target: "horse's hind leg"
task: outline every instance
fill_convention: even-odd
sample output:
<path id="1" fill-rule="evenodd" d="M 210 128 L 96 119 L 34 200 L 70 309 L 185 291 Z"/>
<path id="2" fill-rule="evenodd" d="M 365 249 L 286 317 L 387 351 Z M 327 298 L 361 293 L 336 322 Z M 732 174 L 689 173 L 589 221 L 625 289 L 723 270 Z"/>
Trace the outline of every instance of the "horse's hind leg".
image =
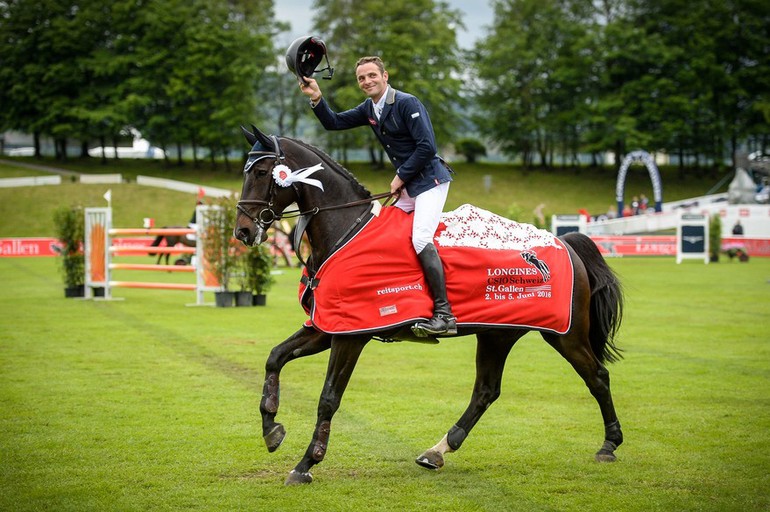
<path id="1" fill-rule="evenodd" d="M 438 444 L 421 454 L 415 461 L 418 465 L 430 469 L 440 469 L 444 464 L 443 453 L 457 451 L 472 429 L 487 409 L 500 396 L 502 376 L 507 356 L 515 343 L 527 331 L 490 331 L 477 335 L 476 367 L 476 378 L 470 403 L 462 416 L 441 440 Z"/>
<path id="2" fill-rule="evenodd" d="M 329 441 L 331 420 L 338 409 L 343 395 L 362 350 L 371 338 L 365 336 L 337 336 L 333 338 L 325 382 L 319 401 L 318 407 L 317 422 L 312 440 L 305 454 L 301 460 L 290 473 L 285 482 L 288 485 L 312 482 L 312 476 L 309 471 L 313 466 L 324 459 Z"/>
<path id="3" fill-rule="evenodd" d="M 279 378 L 282 368 L 289 362 L 298 358 L 319 353 L 329 348 L 331 344 L 331 336 L 311 328 L 303 327 L 282 343 L 273 348 L 266 363 L 265 374 L 265 379 L 260 407 L 262 422 L 263 436 L 269 452 L 275 451 L 281 445 L 286 433 L 282 424 L 275 422 L 275 417 L 278 411 L 280 390 Z"/>
<path id="4" fill-rule="evenodd" d="M 598 403 L 603 419 L 605 431 L 605 437 L 603 445 L 594 457 L 600 462 L 612 462 L 616 460 L 614 451 L 623 441 L 623 436 L 613 402 L 610 389 L 610 379 L 609 372 L 595 356 L 591 350 L 587 332 L 581 333 L 582 329 L 578 328 L 572 330 L 569 334 L 562 336 L 542 333 L 543 338 L 552 346 L 569 362 L 584 381 L 589 390 Z"/>

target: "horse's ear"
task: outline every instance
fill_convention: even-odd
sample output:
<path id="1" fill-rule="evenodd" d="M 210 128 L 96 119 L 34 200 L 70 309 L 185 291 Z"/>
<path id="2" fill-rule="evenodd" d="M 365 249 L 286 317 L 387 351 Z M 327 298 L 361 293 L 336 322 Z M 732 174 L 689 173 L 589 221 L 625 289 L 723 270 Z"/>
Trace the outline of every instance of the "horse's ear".
<path id="1" fill-rule="evenodd" d="M 257 138 L 255 134 L 251 132 L 248 131 L 245 127 L 241 126 L 241 129 L 246 139 L 252 146 L 257 142 Z"/>
<path id="2" fill-rule="evenodd" d="M 260 144 L 266 149 L 273 148 L 274 145 L 271 137 L 260 131 L 257 127 L 252 124 L 253 133 Z"/>

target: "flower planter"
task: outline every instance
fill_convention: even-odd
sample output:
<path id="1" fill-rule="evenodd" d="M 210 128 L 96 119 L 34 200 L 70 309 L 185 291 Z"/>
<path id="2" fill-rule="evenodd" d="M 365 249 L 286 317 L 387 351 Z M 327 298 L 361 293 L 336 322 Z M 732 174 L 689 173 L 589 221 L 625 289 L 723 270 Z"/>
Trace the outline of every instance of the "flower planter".
<path id="1" fill-rule="evenodd" d="M 252 292 L 248 291 L 240 291 L 235 293 L 235 300 L 236 306 L 241 307 L 249 307 L 253 306 Z"/>
<path id="2" fill-rule="evenodd" d="M 256 306 L 265 306 L 266 304 L 266 300 L 267 296 L 264 294 L 254 294 L 253 297 L 253 305 Z"/>
<path id="3" fill-rule="evenodd" d="M 85 297 L 85 292 L 84 285 L 65 287 L 64 291 L 65 295 L 65 298 L 70 298 Z"/>
<path id="4" fill-rule="evenodd" d="M 215 292 L 215 301 L 216 307 L 232 307 L 234 299 L 234 292 L 226 291 Z"/>

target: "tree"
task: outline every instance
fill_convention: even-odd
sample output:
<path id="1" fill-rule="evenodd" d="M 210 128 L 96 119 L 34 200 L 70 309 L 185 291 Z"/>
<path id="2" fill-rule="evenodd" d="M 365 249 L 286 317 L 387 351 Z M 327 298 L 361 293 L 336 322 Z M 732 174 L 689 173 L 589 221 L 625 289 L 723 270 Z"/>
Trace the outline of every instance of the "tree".
<path id="1" fill-rule="evenodd" d="M 554 0 L 499 0 L 494 2 L 495 20 L 489 36 L 474 48 L 476 70 L 480 83 L 476 98 L 482 111 L 475 119 L 482 133 L 500 145 L 504 153 L 513 156 L 520 155 L 525 165 L 531 165 L 537 155 L 542 166 L 552 165 L 554 151 L 575 154 L 579 146 L 579 130 L 584 121 L 584 111 L 588 98 L 591 67 L 590 62 L 591 54 L 587 45 L 585 18 L 587 14 L 581 8 L 581 2 L 561 2 Z"/>
<path id="2" fill-rule="evenodd" d="M 239 141 L 238 126 L 255 117 L 260 72 L 273 58 L 271 39 L 274 34 L 272 0 L 224 0 L 183 2 L 179 0 L 133 0 L 66 2 L 18 0 L 0 3 L 0 53 L 0 97 L 4 106 L 0 115 L 0 127 L 50 135 L 57 139 L 58 153 L 64 157 L 65 137 L 81 139 L 84 155 L 89 139 L 99 139 L 104 147 L 107 138 L 115 138 L 133 126 L 163 148 L 176 144 L 180 160 L 182 143 L 208 147 L 210 152 L 225 153 Z"/>
<path id="3" fill-rule="evenodd" d="M 424 103 L 430 115 L 439 145 L 452 142 L 459 120 L 456 107 L 461 101 L 460 54 L 456 38 L 456 28 L 461 26 L 460 13 L 444 3 L 431 0 L 392 0 L 385 8 L 381 2 L 344 0 L 315 0 L 314 9 L 322 14 L 314 18 L 315 28 L 326 37 L 338 79 L 322 85 L 326 99 L 335 110 L 346 110 L 361 102 L 364 98 L 354 78 L 354 66 L 358 58 L 367 55 L 379 55 L 383 60 L 389 73 L 389 82 L 394 88 L 414 94 Z M 374 135 L 363 130 L 329 134 L 330 145 L 337 148 L 369 146 L 373 164 L 382 162 L 382 155 Z"/>
<path id="4" fill-rule="evenodd" d="M 226 4 L 200 1 L 193 4 L 192 20 L 187 20 L 183 28 L 184 50 L 174 59 L 167 86 L 167 95 L 175 100 L 174 116 L 184 125 L 195 150 L 198 145 L 207 147 L 212 155 L 217 151 L 225 155 L 235 142 L 240 140 L 239 125 L 254 117 L 256 106 L 255 89 L 259 81 L 258 64 L 267 65 L 272 57 L 272 46 L 270 42 L 269 32 L 259 32 L 250 27 L 244 14 L 234 15 L 233 8 Z"/>
<path id="5" fill-rule="evenodd" d="M 455 142 L 455 150 L 459 153 L 463 155 L 468 163 L 475 163 L 479 156 L 487 156 L 486 148 L 482 142 L 477 139 L 471 138 L 464 138 Z"/>
<path id="6" fill-rule="evenodd" d="M 24 130 L 35 134 L 35 156 L 40 156 L 39 138 L 41 134 L 51 135 L 57 138 L 57 154 L 64 156 L 60 151 L 63 146 L 60 140 L 73 132 L 73 121 L 68 111 L 70 103 L 82 81 L 82 71 L 74 63 L 74 55 L 81 51 L 78 41 L 70 38 L 68 34 L 77 11 L 74 7 L 48 0 L 19 0 L 0 3 L 0 16 L 3 22 L 0 26 L 1 41 L 0 90 L 3 105 L 0 125 L 11 129 Z"/>

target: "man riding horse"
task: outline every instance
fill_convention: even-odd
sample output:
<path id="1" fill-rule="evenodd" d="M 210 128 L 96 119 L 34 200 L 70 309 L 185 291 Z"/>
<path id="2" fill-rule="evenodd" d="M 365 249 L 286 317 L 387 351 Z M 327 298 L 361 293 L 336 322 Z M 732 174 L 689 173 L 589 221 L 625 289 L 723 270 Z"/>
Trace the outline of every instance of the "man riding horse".
<path id="1" fill-rule="evenodd" d="M 285 480 L 287 485 L 310 483 L 313 479 L 310 469 L 324 460 L 329 443 L 332 422 L 362 351 L 371 339 L 416 341 L 417 334 L 438 340 L 456 329 L 460 336 L 476 335 L 476 377 L 468 407 L 437 444 L 417 457 L 415 463 L 432 470 L 444 466 L 444 454 L 457 451 L 486 411 L 499 396 L 506 360 L 515 343 L 533 329 L 573 367 L 597 402 L 604 427 L 604 440 L 594 460 L 612 463 L 623 436 L 613 402 L 607 364 L 620 358 L 614 341 L 624 312 L 622 286 L 592 240 L 579 232 L 564 235 L 561 240 L 533 226 L 521 225 L 466 204 L 444 216 L 442 232 L 423 238 L 426 243 L 417 256 L 401 248 L 410 229 L 415 240 L 424 236 L 415 227 L 429 221 L 430 213 L 422 217 L 421 198 L 432 190 L 442 197 L 427 199 L 430 207 L 443 202 L 451 176 L 435 153 L 435 144 L 426 111 L 415 98 L 388 88 L 386 72 L 370 59 L 356 67 L 362 89 L 370 97 L 355 109 L 336 114 L 326 106 L 316 82 L 306 79 L 325 55 L 325 45 L 314 38 L 301 38 L 291 46 L 286 62 L 303 83 L 302 90 L 314 100 L 314 111 L 328 129 L 341 129 L 370 124 L 398 170 L 390 189 L 400 192 L 400 200 L 414 202 L 415 216 L 396 208 L 382 208 L 378 201 L 392 193 L 373 195 L 345 169 L 320 149 L 297 139 L 242 129 L 251 147 L 245 166 L 233 235 L 249 247 L 265 242 L 272 223 L 288 216 L 297 216 L 307 229 L 311 253 L 301 287 L 301 298 L 308 297 L 311 319 L 271 351 L 267 359 L 260 410 L 263 436 L 268 452 L 278 450 L 287 432 L 278 420 L 282 369 L 293 360 L 330 351 L 312 438 L 304 455 Z M 435 241 L 447 266 L 448 294 L 453 299 L 455 316 L 439 295 L 444 294 L 443 262 L 436 256 L 423 256 Z M 380 274 L 365 267 L 386 261 L 404 271 L 397 276 Z M 384 231 L 380 224 L 405 235 L 370 239 Z M 549 322 L 542 323 L 524 313 L 526 304 Z M 434 299 L 423 295 L 423 281 L 428 281 Z M 365 306 L 357 307 L 348 299 L 365 296 Z M 462 267 L 472 271 L 472 281 L 463 281 Z M 348 270 L 359 269 L 369 277 L 366 281 Z M 383 252 L 381 239 L 396 243 Z M 385 105 L 379 114 L 373 109 L 383 98 Z M 435 181 L 423 184 L 420 171 Z M 436 270 L 422 279 L 427 266 Z M 426 143 L 433 153 L 422 155 Z M 372 312 L 358 322 L 360 312 Z M 307 43 L 311 51 L 301 51 Z"/>

